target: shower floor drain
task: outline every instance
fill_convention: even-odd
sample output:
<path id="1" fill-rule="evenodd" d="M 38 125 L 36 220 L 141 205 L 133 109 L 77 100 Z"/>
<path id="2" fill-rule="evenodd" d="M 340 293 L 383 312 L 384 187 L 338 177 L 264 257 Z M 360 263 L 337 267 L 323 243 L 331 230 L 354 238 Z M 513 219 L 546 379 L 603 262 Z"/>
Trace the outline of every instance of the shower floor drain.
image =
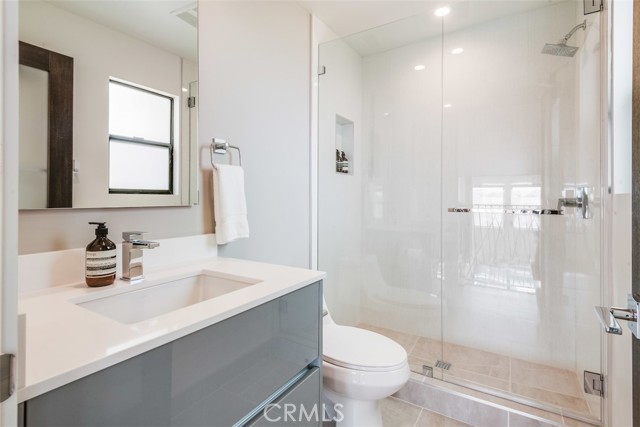
<path id="1" fill-rule="evenodd" d="M 445 362 L 446 361 L 437 360 L 435 364 L 435 367 L 446 370 L 449 370 L 451 367 L 451 363 Z"/>

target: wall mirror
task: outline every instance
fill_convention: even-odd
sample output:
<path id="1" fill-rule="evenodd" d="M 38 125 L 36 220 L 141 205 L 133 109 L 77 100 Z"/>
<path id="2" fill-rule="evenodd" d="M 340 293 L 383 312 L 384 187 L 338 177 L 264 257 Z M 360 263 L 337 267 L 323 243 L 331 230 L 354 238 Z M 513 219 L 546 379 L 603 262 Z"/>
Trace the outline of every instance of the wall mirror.
<path id="1" fill-rule="evenodd" d="M 19 0 L 20 71 L 20 134 L 19 209 L 184 206 L 197 203 L 197 2 L 181 0 L 91 0 Z"/>

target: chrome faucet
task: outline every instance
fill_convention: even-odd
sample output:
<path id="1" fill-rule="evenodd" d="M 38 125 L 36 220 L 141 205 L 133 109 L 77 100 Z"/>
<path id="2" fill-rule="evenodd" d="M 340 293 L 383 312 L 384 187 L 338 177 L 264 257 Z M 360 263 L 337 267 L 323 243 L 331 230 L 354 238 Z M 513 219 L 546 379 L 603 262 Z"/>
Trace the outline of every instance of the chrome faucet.
<path id="1" fill-rule="evenodd" d="M 143 235 L 147 232 L 133 231 L 128 232 L 123 232 L 122 252 L 123 272 L 122 279 L 134 282 L 139 282 L 144 280 L 143 271 L 143 249 L 152 249 L 161 245 L 157 242 L 142 240 Z"/>

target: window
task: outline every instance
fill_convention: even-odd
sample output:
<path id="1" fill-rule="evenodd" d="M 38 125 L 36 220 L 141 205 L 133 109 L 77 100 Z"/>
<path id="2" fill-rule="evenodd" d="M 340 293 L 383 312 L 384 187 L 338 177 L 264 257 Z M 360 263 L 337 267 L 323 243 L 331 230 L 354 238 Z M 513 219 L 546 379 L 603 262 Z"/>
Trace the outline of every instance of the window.
<path id="1" fill-rule="evenodd" d="M 109 80 L 109 193 L 118 193 L 173 194 L 174 114 L 174 97 L 114 80 Z"/>

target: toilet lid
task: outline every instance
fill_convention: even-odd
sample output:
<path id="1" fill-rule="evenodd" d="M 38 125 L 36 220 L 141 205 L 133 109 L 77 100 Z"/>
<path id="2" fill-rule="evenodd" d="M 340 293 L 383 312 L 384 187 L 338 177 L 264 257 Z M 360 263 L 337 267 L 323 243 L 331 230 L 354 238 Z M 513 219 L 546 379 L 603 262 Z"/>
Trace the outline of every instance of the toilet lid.
<path id="1" fill-rule="evenodd" d="M 329 324 L 323 326 L 323 360 L 332 364 L 351 369 L 373 371 L 387 371 L 396 369 L 407 363 L 407 354 L 404 348 L 394 341 L 377 333 L 359 328 Z"/>

